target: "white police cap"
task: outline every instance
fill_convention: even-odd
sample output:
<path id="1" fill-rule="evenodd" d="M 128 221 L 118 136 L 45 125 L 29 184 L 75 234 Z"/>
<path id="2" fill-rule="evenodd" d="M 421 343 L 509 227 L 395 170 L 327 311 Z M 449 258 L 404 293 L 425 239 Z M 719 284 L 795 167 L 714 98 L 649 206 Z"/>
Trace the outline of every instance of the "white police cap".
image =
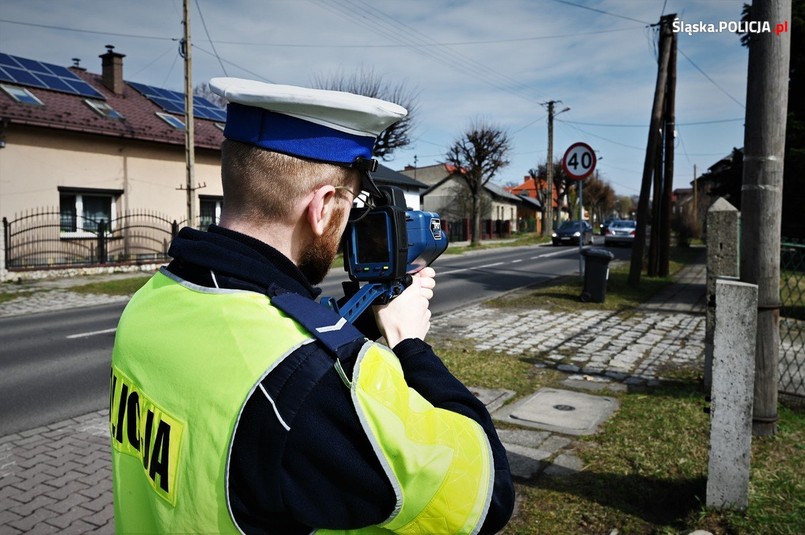
<path id="1" fill-rule="evenodd" d="M 377 163 L 372 157 L 372 150 L 377 137 L 381 132 L 407 115 L 406 109 L 391 102 L 344 92 L 314 89 L 226 77 L 211 79 L 209 84 L 212 91 L 228 100 L 226 125 L 224 131 L 226 138 L 298 157 L 374 171 Z"/>

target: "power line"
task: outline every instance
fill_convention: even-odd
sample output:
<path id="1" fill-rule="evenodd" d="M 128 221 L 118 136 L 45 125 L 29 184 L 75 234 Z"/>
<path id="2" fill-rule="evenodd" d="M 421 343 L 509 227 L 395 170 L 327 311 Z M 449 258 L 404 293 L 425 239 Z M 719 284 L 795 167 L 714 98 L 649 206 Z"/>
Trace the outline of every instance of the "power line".
<path id="1" fill-rule="evenodd" d="M 679 48 L 678 52 L 684 56 L 693 67 L 697 70 L 718 89 L 741 107 L 745 109 L 745 105 L 738 100 L 730 94 L 716 82 L 689 57 Z"/>
<path id="2" fill-rule="evenodd" d="M 218 61 L 225 76 L 228 76 L 226 69 L 216 49 L 213 41 L 208 30 L 202 11 L 200 7 L 199 0 L 195 0 L 195 2 L 200 18 L 203 27 L 208 40 L 212 48 L 214 54 Z"/>
<path id="3" fill-rule="evenodd" d="M 622 19 L 631 21 L 636 22 L 647 25 L 651 25 L 651 23 L 630 17 L 621 15 L 579 4 L 565 0 L 552 0 L 555 2 L 590 11 L 595 12 Z"/>
<path id="4" fill-rule="evenodd" d="M 0 23 L 5 23 L 33 27 L 55 30 L 94 34 L 99 35 L 140 39 L 160 40 L 167 41 L 178 41 L 178 38 L 147 35 L 130 34 L 83 29 L 79 29 L 60 26 L 33 23 L 4 19 L 0 19 Z"/>
<path id="5" fill-rule="evenodd" d="M 239 69 L 263 81 L 270 83 L 276 83 L 260 74 L 227 60 L 223 59 L 223 62 Z M 194 43 L 192 45 L 193 48 L 211 56 L 215 56 L 215 54 L 205 49 Z"/>
<path id="6" fill-rule="evenodd" d="M 645 147 L 638 147 L 622 143 L 600 136 L 591 133 L 577 127 L 575 125 L 568 122 L 567 121 L 557 120 L 557 122 L 567 125 L 581 133 L 585 135 L 597 138 L 610 143 L 628 148 L 645 151 Z"/>
<path id="7" fill-rule="evenodd" d="M 647 128 L 648 124 L 618 124 L 596 123 L 573 121 L 562 121 L 568 124 L 601 127 L 626 128 Z M 743 117 L 739 118 L 735 118 L 718 120 L 700 121 L 684 123 L 677 122 L 675 126 L 688 126 L 707 125 L 725 123 L 731 122 L 744 121 Z"/>
<path id="8" fill-rule="evenodd" d="M 373 6 L 360 0 L 336 0 L 332 2 L 324 2 L 320 0 L 319 5 L 356 24 L 356 13 L 366 21 L 361 23 L 362 28 L 369 28 L 383 37 L 404 45 L 440 63 L 507 93 L 535 102 L 539 100 L 529 94 L 533 89 L 521 81 L 510 77 L 476 61 L 463 54 L 448 47 L 426 47 L 422 45 L 436 43 L 430 36 L 387 15 Z M 508 82 L 512 87 L 500 82 Z"/>

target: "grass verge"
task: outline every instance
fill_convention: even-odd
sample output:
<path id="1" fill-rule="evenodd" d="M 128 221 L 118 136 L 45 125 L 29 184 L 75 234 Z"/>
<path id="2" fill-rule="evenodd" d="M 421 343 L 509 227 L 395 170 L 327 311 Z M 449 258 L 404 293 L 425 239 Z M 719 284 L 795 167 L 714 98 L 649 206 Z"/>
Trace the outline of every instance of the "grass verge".
<path id="1" fill-rule="evenodd" d="M 605 393 L 620 399 L 620 409 L 595 436 L 573 437 L 577 444 L 575 452 L 586 465 L 582 471 L 563 477 L 543 477 L 515 482 L 518 498 L 517 512 L 502 534 L 688 534 L 698 529 L 715 534 L 805 534 L 805 421 L 805 413 L 780 406 L 778 432 L 774 437 L 753 437 L 749 505 L 746 511 L 719 511 L 705 508 L 709 443 L 709 417 L 703 410 L 705 404 L 699 369 L 675 370 L 675 382 L 654 388 Z M 465 384 L 490 388 L 505 388 L 516 392 L 516 400 L 544 386 L 558 387 L 565 375 L 555 370 L 536 367 L 534 357 L 475 350 L 472 340 L 441 340 L 433 345 L 448 367 Z M 670 278 L 655 279 L 643 277 L 638 291 L 627 286 L 628 266 L 622 264 L 611 269 L 606 304 L 580 303 L 581 280 L 564 280 L 558 284 L 510 294 L 488 303 L 494 306 L 571 311 L 594 308 L 624 310 L 624 314 L 670 283 Z M 678 249 L 672 253 L 671 275 L 702 253 L 701 249 Z M 497 423 L 502 428 L 511 424 Z"/>
<path id="2" fill-rule="evenodd" d="M 151 275 L 144 275 L 105 281 L 99 281 L 73 287 L 70 291 L 85 294 L 100 294 L 120 296 L 121 295 L 132 295 L 150 279 Z"/>
<path id="3" fill-rule="evenodd" d="M 704 254 L 703 248 L 675 248 L 671 250 L 668 277 L 642 277 L 638 288 L 628 284 L 629 262 L 619 262 L 610 264 L 609 278 L 607 282 L 606 298 L 604 303 L 582 303 L 579 298 L 582 292 L 583 284 L 581 277 L 564 277 L 552 283 L 523 291 L 513 292 L 486 302 L 490 306 L 500 308 L 540 308 L 555 312 L 569 312 L 585 310 L 603 310 L 620 311 L 631 310 L 673 282 L 672 278 L 681 268 L 699 258 Z"/>

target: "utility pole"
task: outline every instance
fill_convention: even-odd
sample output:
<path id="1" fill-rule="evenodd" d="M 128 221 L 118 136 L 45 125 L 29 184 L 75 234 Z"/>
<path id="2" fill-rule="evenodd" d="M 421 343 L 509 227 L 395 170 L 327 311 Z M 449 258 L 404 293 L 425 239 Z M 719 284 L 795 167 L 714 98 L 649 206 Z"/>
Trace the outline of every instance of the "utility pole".
<path id="1" fill-rule="evenodd" d="M 547 188 L 545 217 L 547 221 L 543 221 L 542 236 L 550 236 L 553 231 L 554 214 L 553 209 L 554 171 L 553 150 L 553 125 L 555 116 L 570 110 L 569 106 L 557 113 L 555 111 L 555 104 L 562 102 L 558 100 L 552 100 L 544 103 L 548 110 L 548 147 L 546 167 L 546 176 Z"/>
<path id="2" fill-rule="evenodd" d="M 671 231 L 671 211 L 673 192 L 674 161 L 675 121 L 675 102 L 677 51 L 677 32 L 671 32 L 670 53 L 668 64 L 667 86 L 665 102 L 665 128 L 664 132 L 665 138 L 663 180 L 662 192 L 657 191 L 654 195 L 660 195 L 660 204 L 661 210 L 658 218 L 659 224 L 659 242 L 658 275 L 666 278 L 669 274 Z"/>
<path id="3" fill-rule="evenodd" d="M 629 285 L 635 287 L 639 286 L 643 264 L 643 255 L 645 250 L 646 230 L 652 181 L 652 175 L 658 157 L 657 148 L 661 139 L 661 123 L 664 107 L 667 84 L 668 67 L 671 50 L 670 41 L 672 34 L 671 24 L 677 14 L 671 14 L 660 18 L 660 37 L 658 61 L 658 71 L 647 145 L 646 156 L 644 164 L 642 181 L 637 210 L 637 227 L 631 255 L 630 270 L 628 278 Z"/>
<path id="4" fill-rule="evenodd" d="M 776 35 L 770 32 L 750 34 L 744 148 L 745 146 L 741 204 L 740 279 L 744 282 L 758 285 L 758 305 L 753 414 L 753 434 L 760 436 L 775 435 L 777 426 L 777 381 L 779 354 L 780 270 L 780 244 L 783 180 L 791 34 L 787 31 Z M 791 0 L 767 0 L 752 3 L 752 19 L 760 23 L 766 22 L 771 25 L 791 19 Z"/>
<path id="5" fill-rule="evenodd" d="M 187 226 L 196 227 L 196 186 L 194 172 L 194 126 L 193 103 L 192 68 L 191 24 L 189 10 L 189 0 L 183 0 L 183 16 L 184 34 L 181 44 L 182 54 L 184 58 L 185 74 L 184 100 L 185 108 L 185 144 L 186 166 L 186 183 L 185 187 L 187 195 Z"/>
<path id="6" fill-rule="evenodd" d="M 546 198 L 545 221 L 543 221 L 542 236 L 545 237 L 550 236 L 553 231 L 553 221 L 554 217 L 553 212 L 553 133 L 554 108 L 556 101 L 551 100 L 547 102 L 548 114 L 548 142 L 546 170 L 547 193 Z"/>

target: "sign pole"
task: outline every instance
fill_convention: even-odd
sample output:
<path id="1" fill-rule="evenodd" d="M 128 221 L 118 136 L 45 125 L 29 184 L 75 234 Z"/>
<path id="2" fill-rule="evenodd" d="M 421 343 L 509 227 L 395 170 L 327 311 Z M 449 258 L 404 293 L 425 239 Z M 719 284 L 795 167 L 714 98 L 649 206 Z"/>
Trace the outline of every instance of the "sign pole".
<path id="1" fill-rule="evenodd" d="M 564 171 L 569 178 L 579 181 L 578 193 L 579 209 L 579 270 L 580 276 L 584 277 L 583 248 L 584 230 L 583 207 L 583 181 L 594 172 L 597 161 L 596 152 L 587 144 L 582 142 L 578 142 L 571 145 L 567 150 L 564 155 L 562 163 Z"/>
<path id="2" fill-rule="evenodd" d="M 579 226 L 580 230 L 579 243 L 579 272 L 581 277 L 584 278 L 584 265 L 582 252 L 583 244 L 582 244 L 584 235 L 583 228 L 583 186 L 584 180 L 579 180 L 579 190 L 578 194 L 579 200 Z"/>

